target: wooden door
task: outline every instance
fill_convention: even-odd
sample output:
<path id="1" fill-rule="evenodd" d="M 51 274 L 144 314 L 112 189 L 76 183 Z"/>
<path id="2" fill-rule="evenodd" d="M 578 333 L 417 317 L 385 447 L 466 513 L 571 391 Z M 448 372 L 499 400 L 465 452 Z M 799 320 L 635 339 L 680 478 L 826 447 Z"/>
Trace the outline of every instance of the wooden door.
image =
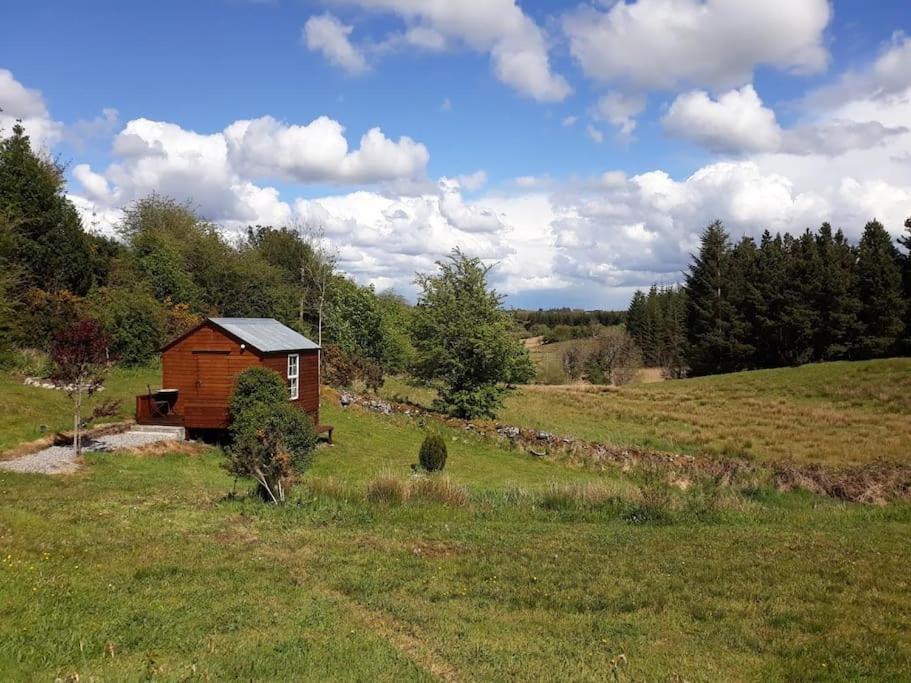
<path id="1" fill-rule="evenodd" d="M 227 404 L 233 384 L 229 364 L 229 353 L 225 351 L 201 351 L 193 351 L 195 359 L 195 401 L 216 405 Z"/>

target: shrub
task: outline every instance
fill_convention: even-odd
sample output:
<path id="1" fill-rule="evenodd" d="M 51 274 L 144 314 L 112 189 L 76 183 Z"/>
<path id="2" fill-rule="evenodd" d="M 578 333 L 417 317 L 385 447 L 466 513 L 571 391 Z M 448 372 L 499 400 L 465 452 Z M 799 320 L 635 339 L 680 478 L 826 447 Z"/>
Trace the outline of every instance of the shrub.
<path id="1" fill-rule="evenodd" d="M 430 433 L 425 438 L 420 448 L 419 455 L 420 464 L 423 469 L 429 472 L 441 471 L 445 465 L 447 457 L 447 447 L 445 441 L 441 435 L 437 433 Z"/>
<path id="2" fill-rule="evenodd" d="M 387 471 L 382 472 L 367 484 L 367 499 L 373 502 L 377 502 L 397 505 L 405 502 L 409 498 L 410 492 L 407 482 L 394 473 Z"/>
<path id="3" fill-rule="evenodd" d="M 472 388 L 454 389 L 440 388 L 440 397 L 433 402 L 435 409 L 453 416 L 467 419 L 488 418 L 495 417 L 497 410 L 502 406 L 505 389 L 494 385 L 486 385 Z"/>
<path id="4" fill-rule="evenodd" d="M 287 404 L 289 397 L 288 390 L 280 375 L 275 371 L 261 367 L 254 367 L 246 370 L 238 375 L 229 406 L 229 413 L 232 420 L 237 420 L 246 412 L 252 408 L 261 404 L 276 406 Z"/>
<path id="5" fill-rule="evenodd" d="M 245 409 L 237 415 L 232 425 L 232 442 L 227 454 L 228 458 L 227 469 L 237 476 L 255 479 L 258 483 L 260 495 L 274 502 L 283 501 L 297 474 L 303 473 L 309 466 L 317 438 L 312 421 L 308 415 L 292 404 L 284 401 L 278 404 L 265 402 L 258 403 Z"/>

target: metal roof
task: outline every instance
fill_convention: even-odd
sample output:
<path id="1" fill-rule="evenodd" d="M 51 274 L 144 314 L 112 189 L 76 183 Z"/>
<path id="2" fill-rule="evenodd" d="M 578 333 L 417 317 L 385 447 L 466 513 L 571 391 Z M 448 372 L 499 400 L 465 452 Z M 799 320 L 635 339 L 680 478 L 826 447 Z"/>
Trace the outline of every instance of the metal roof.
<path id="1" fill-rule="evenodd" d="M 238 338 L 242 341 L 265 353 L 274 352 L 319 349 L 318 345 L 302 335 L 272 318 L 208 318 L 211 322 Z"/>

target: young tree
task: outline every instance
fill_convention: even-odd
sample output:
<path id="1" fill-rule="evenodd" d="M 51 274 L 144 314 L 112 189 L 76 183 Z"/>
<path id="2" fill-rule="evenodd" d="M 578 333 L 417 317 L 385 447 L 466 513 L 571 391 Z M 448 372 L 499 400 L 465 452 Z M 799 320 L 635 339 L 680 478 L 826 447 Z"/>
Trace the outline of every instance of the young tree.
<path id="1" fill-rule="evenodd" d="M 859 343 L 861 354 L 865 357 L 879 357 L 892 352 L 904 329 L 905 301 L 902 290 L 901 272 L 899 266 L 899 253 L 893 244 L 890 236 L 882 224 L 875 220 L 867 224 L 858 247 L 857 291 L 861 306 L 859 317 L 862 331 Z"/>
<path id="2" fill-rule="evenodd" d="M 84 402 L 103 386 L 105 374 L 112 362 L 108 352 L 110 339 L 99 321 L 92 319 L 81 319 L 60 330 L 55 339 L 51 356 L 55 366 L 54 379 L 64 385 L 73 404 L 74 416 L 74 451 L 77 457 L 81 454 L 81 436 Z"/>
<path id="3" fill-rule="evenodd" d="M 307 248 L 302 253 L 299 267 L 300 281 L 299 317 L 302 325 L 307 304 L 317 313 L 317 344 L 322 346 L 323 325 L 325 308 L 335 275 L 338 257 L 337 252 L 330 247 L 323 227 L 305 223 L 298 223 L 296 227 L 299 238 Z"/>
<path id="4" fill-rule="evenodd" d="M 421 291 L 414 313 L 413 335 L 417 356 L 415 372 L 421 378 L 438 382 L 440 386 L 439 406 L 448 413 L 464 418 L 493 417 L 504 396 L 504 384 L 517 381 L 520 374 L 531 367 L 527 352 L 514 333 L 512 320 L 502 307 L 503 298 L 488 287 L 487 278 L 490 267 L 483 265 L 479 258 L 470 258 L 456 248 L 447 259 L 437 262 L 438 270 L 433 274 L 418 274 L 415 280 Z"/>
<path id="5" fill-rule="evenodd" d="M 619 386 L 629 383 L 634 377 L 636 372 L 642 365 L 642 354 L 635 342 L 624 328 L 605 328 L 595 340 L 593 349 L 590 354 L 586 363 L 586 369 L 591 382 L 601 384 L 612 384 Z"/>

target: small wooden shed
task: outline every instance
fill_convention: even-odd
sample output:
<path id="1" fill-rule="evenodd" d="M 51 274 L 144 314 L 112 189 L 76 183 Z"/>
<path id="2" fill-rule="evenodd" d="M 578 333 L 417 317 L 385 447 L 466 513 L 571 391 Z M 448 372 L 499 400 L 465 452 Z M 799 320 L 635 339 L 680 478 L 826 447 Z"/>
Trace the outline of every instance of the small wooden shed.
<path id="1" fill-rule="evenodd" d="M 162 387 L 136 397 L 136 422 L 142 424 L 180 426 L 190 429 L 223 429 L 229 426 L 228 406 L 237 376 L 247 368 L 259 366 L 274 370 L 288 383 L 290 400 L 311 416 L 319 430 L 326 431 L 319 424 L 319 345 L 272 318 L 215 318 L 205 319 L 201 324 L 161 348 Z"/>

